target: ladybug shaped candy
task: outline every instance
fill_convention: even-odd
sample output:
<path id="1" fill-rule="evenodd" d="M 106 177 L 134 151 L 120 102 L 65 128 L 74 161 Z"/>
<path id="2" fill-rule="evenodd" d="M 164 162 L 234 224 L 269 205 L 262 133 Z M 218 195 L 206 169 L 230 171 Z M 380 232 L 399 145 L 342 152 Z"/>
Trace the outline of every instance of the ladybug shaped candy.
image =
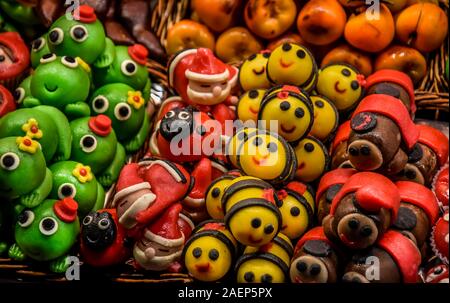
<path id="1" fill-rule="evenodd" d="M 416 110 L 414 88 L 413 82 L 409 76 L 401 71 L 387 69 L 377 71 L 371 75 L 366 79 L 366 87 L 365 85 L 367 95 L 376 94 L 380 94 L 389 95 L 398 99 L 404 104 L 411 116 L 414 116 Z"/>
<path id="2" fill-rule="evenodd" d="M 397 231 L 389 230 L 379 239 L 375 245 L 352 256 L 352 260 L 347 265 L 345 269 L 345 273 L 342 278 L 343 282 L 364 283 L 417 283 L 418 279 L 418 273 L 421 260 L 420 252 L 411 240 Z M 377 261 L 373 261 L 378 259 L 379 265 L 376 271 L 373 268 Z"/>
<path id="3" fill-rule="evenodd" d="M 346 121 L 339 126 L 336 132 L 336 134 L 331 145 L 330 151 L 331 159 L 331 169 L 342 168 L 353 168 L 353 166 L 349 160 L 347 148 L 348 145 L 348 141 L 351 131 L 350 121 Z"/>
<path id="4" fill-rule="evenodd" d="M 105 267 L 122 264 L 128 259 L 131 254 L 131 242 L 126 235 L 126 229 L 118 222 L 118 218 L 115 209 L 102 209 L 95 212 L 91 212 L 83 219 L 81 229 L 81 234 L 80 253 L 85 263 L 95 267 Z"/>
<path id="5" fill-rule="evenodd" d="M 431 238 L 431 247 L 434 253 L 444 264 L 448 265 L 449 263 L 449 214 L 448 209 L 441 218 L 440 218 L 432 229 Z"/>
<path id="6" fill-rule="evenodd" d="M 338 272 L 340 264 L 340 260 L 336 246 L 326 237 L 322 227 L 315 227 L 303 235 L 298 242 L 295 248 L 294 253 L 290 267 L 290 278 L 293 283 L 335 283 L 338 278 Z"/>
<path id="7" fill-rule="evenodd" d="M 358 106 L 352 116 L 351 121 L 351 132 L 348 141 L 348 146 L 349 160 L 356 169 L 366 171 L 374 171 L 381 172 L 388 175 L 394 175 L 401 171 L 407 163 L 408 159 L 408 153 L 412 151 L 419 137 L 419 130 L 413 122 L 406 108 L 400 100 L 388 95 L 380 95 L 374 94 L 364 98 Z"/>
<path id="8" fill-rule="evenodd" d="M 399 192 L 394 183 L 382 175 L 370 172 L 359 172 L 350 177 L 333 199 L 330 211 L 330 215 L 324 218 L 323 223 L 324 231 L 329 239 L 341 244 L 352 249 L 364 249 L 374 244 L 377 240 L 397 218 L 400 202 L 400 197 Z"/>
<path id="9" fill-rule="evenodd" d="M 440 167 L 447 163 L 449 152 L 448 138 L 440 131 L 428 125 L 416 125 L 420 132 L 418 142 L 413 149 L 408 155 L 408 162 L 403 170 L 395 177 L 400 180 L 411 181 L 429 186 Z"/>
<path id="10" fill-rule="evenodd" d="M 410 239 L 416 244 L 420 251 L 425 251 L 425 242 L 431 230 L 438 218 L 439 214 L 439 208 L 434 194 L 429 189 L 422 185 L 413 182 L 405 181 L 398 181 L 396 185 L 399 191 L 401 201 L 397 219 L 393 224 L 393 228 L 399 231 Z"/>
<path id="11" fill-rule="evenodd" d="M 315 203 L 317 211 L 317 215 L 318 223 L 321 224 L 323 220 L 330 212 L 331 204 L 334 198 L 342 187 L 352 175 L 358 172 L 351 168 L 340 168 L 327 172 L 320 180 L 316 195 Z"/>

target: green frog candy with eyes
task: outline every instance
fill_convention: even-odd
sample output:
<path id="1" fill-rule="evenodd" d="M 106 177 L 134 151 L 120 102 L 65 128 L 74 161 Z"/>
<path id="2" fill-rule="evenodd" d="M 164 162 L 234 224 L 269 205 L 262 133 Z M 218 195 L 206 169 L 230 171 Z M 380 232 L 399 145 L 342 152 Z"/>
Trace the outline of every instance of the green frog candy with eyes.
<path id="1" fill-rule="evenodd" d="M 22 206 L 29 207 L 34 207 L 38 205 L 47 197 L 51 190 L 52 186 L 52 176 L 51 172 L 46 166 L 45 159 L 38 142 L 27 136 L 21 137 L 8 137 L 0 139 L 0 201 L 5 199 L 10 200 L 14 200 Z"/>
<path id="2" fill-rule="evenodd" d="M 69 122 L 63 113 L 54 107 L 41 105 L 33 108 L 23 108 L 9 113 L 0 119 L 0 138 L 16 136 L 27 136 L 39 143 L 47 163 L 55 162 L 69 159 L 71 148 L 71 141 L 72 137 Z"/>
<path id="3" fill-rule="evenodd" d="M 94 174 L 97 176 L 97 180 L 105 187 L 111 186 L 118 177 L 121 169 L 125 163 L 126 159 L 125 149 L 117 140 L 116 134 L 112 128 L 112 123 L 110 118 L 105 115 L 101 114 L 97 116 L 81 118 L 75 120 L 70 123 L 73 138 L 72 143 L 71 156 L 71 160 L 79 162 L 89 166 Z"/>
<path id="4" fill-rule="evenodd" d="M 30 97 L 32 97 L 30 86 L 32 75 L 26 77 L 12 93 L 15 101 L 17 105 L 17 108 L 23 108 L 24 106 L 23 102 L 25 98 Z"/>
<path id="5" fill-rule="evenodd" d="M 50 166 L 49 168 L 52 172 L 53 178 L 53 187 L 49 197 L 53 199 L 63 199 L 69 197 L 74 199 L 78 204 L 78 214 L 81 219 L 92 211 L 96 211 L 102 208 L 105 200 L 105 192 L 103 188 L 96 179 L 89 166 L 73 161 L 61 161 Z"/>
<path id="6" fill-rule="evenodd" d="M 106 36 L 104 28 L 102 24 L 98 19 L 93 8 L 87 5 L 80 5 L 78 9 L 74 10 L 70 19 L 64 14 L 52 24 L 48 32 L 47 39 L 50 51 L 60 56 L 66 56 L 79 57 L 88 64 L 102 68 L 111 64 L 114 56 L 114 43 Z"/>
<path id="7" fill-rule="evenodd" d="M 131 46 L 115 46 L 115 55 L 111 64 L 103 68 L 99 68 L 94 65 L 93 72 L 94 83 L 96 87 L 99 87 L 107 84 L 116 83 L 121 83 L 126 84 L 137 90 L 141 91 L 146 102 L 150 96 L 151 83 L 146 65 L 148 53 L 148 50 L 142 45 L 136 44 Z"/>
<path id="8" fill-rule="evenodd" d="M 76 242 L 80 229 L 79 221 L 77 215 L 78 204 L 71 198 L 67 198 L 60 200 L 46 200 L 36 208 L 23 210 L 18 216 L 15 228 L 15 237 L 16 243 L 11 246 L 8 253 L 10 258 L 19 261 L 24 261 L 27 257 L 37 261 L 46 262 L 50 262 L 50 270 L 57 273 L 64 273 L 67 269 L 69 265 L 67 258 L 69 251 Z"/>
<path id="9" fill-rule="evenodd" d="M 118 83 L 104 85 L 93 93 L 90 102 L 91 111 L 95 114 L 106 114 L 112 121 L 112 126 L 116 134 L 118 141 L 124 145 L 126 152 L 131 153 L 137 151 L 144 143 L 150 128 L 149 118 L 145 111 L 145 102 L 140 91 L 136 91 L 131 87 L 125 84 Z"/>
<path id="10" fill-rule="evenodd" d="M 25 97 L 23 101 L 24 107 L 34 107 L 40 105 L 47 105 L 55 107 L 63 111 L 70 120 L 79 117 L 90 116 L 90 110 L 88 104 L 85 102 L 88 97 L 91 83 L 89 74 L 90 70 L 89 66 L 81 59 L 68 56 L 58 57 L 54 54 L 49 54 L 44 55 L 40 60 L 40 64 L 36 69 L 31 78 L 30 85 L 30 91 L 32 96 Z"/>
<path id="11" fill-rule="evenodd" d="M 31 45 L 31 51 L 30 56 L 32 67 L 35 68 L 40 64 L 40 59 L 46 54 L 51 53 L 47 41 L 47 35 L 44 35 L 34 40 Z"/>

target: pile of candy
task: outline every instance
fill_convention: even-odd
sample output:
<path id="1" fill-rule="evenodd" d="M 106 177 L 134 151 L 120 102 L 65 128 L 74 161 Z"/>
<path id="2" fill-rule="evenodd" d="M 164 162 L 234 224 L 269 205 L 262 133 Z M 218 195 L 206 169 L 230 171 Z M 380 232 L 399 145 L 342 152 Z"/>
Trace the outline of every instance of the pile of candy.
<path id="1" fill-rule="evenodd" d="M 64 15 L 51 24 L 46 34 L 32 43 L 31 53 L 18 33 L 0 33 L 0 215 L 0 252 L 19 262 L 28 259 L 49 263 L 51 272 L 63 273 L 68 267 L 68 255 L 78 254 L 85 266 L 111 268 L 130 263 L 140 272 L 185 272 L 199 281 L 235 281 L 245 283 L 293 283 L 373 282 L 389 283 L 448 282 L 448 139 L 442 132 L 428 125 L 414 123 L 416 108 L 413 82 L 407 74 L 393 69 L 383 69 L 366 76 L 347 62 L 330 63 L 319 68 L 312 50 L 301 44 L 283 41 L 271 50 L 257 50 L 236 67 L 216 57 L 210 48 L 186 48 L 171 56 L 167 70 L 169 89 L 177 94 L 165 99 L 156 110 L 150 99 L 151 83 L 146 66 L 148 51 L 142 44 L 116 45 L 107 35 L 93 8 L 82 4 L 69 19 Z M 126 160 L 143 148 L 148 139 L 149 147 L 145 157 L 136 162 Z"/>

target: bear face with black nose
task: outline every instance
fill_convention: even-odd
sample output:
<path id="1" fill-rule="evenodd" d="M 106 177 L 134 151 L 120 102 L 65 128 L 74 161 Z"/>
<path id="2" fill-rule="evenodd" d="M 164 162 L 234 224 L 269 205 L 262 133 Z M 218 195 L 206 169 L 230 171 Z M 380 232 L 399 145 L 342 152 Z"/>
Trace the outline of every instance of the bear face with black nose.
<path id="1" fill-rule="evenodd" d="M 412 241 L 397 231 L 389 230 L 379 239 L 375 245 L 365 250 L 357 252 L 352 258 L 345 268 L 345 272 L 342 278 L 342 282 L 361 283 L 417 283 L 419 267 L 421 260 L 420 253 Z"/>
<path id="2" fill-rule="evenodd" d="M 353 250 L 364 249 L 374 244 L 377 240 L 391 225 L 396 219 L 400 202 L 400 198 L 398 190 L 394 183 L 382 175 L 370 172 L 363 172 L 352 175 L 333 199 L 329 215 L 324 218 L 322 223 L 326 236 L 331 240 Z"/>
<path id="3" fill-rule="evenodd" d="M 370 95 L 363 99 L 353 114 L 350 124 L 352 130 L 349 137 L 347 150 L 349 159 L 353 166 L 357 169 L 363 171 L 374 171 L 389 175 L 395 175 L 403 169 L 408 161 L 408 154 L 411 152 L 419 137 L 419 131 L 411 119 L 407 110 L 400 100 L 391 96 L 374 94 L 376 95 Z"/>

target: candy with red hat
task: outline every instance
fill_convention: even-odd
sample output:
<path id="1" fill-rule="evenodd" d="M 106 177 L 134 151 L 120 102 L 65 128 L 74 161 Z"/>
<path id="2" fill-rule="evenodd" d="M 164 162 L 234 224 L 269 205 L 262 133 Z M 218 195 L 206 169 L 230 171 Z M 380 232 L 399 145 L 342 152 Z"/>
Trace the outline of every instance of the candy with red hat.
<path id="1" fill-rule="evenodd" d="M 138 266 L 146 270 L 159 271 L 167 270 L 176 271 L 180 271 L 181 265 L 177 264 L 182 252 L 183 246 L 186 240 L 184 234 L 178 225 L 179 215 L 182 209 L 181 204 L 176 203 L 166 209 L 162 215 L 155 221 L 145 228 L 142 235 L 142 239 L 138 239 L 133 249 L 133 254 Z"/>
<path id="2" fill-rule="evenodd" d="M 380 94 L 389 95 L 398 99 L 400 99 L 413 117 L 416 111 L 414 88 L 413 82 L 409 76 L 403 72 L 391 69 L 386 69 L 384 70 L 379 70 L 369 76 L 366 80 L 366 85 L 367 95 L 374 94 Z"/>
<path id="3" fill-rule="evenodd" d="M 319 183 L 316 195 L 315 203 L 317 211 L 317 215 L 318 223 L 321 224 L 323 219 L 329 214 L 331 206 L 331 202 L 339 191 L 349 178 L 357 172 L 354 168 L 339 168 L 328 172 L 322 176 Z"/>
<path id="4" fill-rule="evenodd" d="M 392 227 L 402 233 L 416 243 L 417 247 L 424 252 L 424 245 L 431 230 L 438 218 L 439 214 L 439 207 L 435 196 L 431 190 L 420 184 L 414 182 L 404 181 L 397 181 L 396 185 L 399 191 L 401 202 L 397 218 Z"/>
<path id="5" fill-rule="evenodd" d="M 350 120 L 347 120 L 338 127 L 334 138 L 332 143 L 330 147 L 331 163 L 331 169 L 342 168 L 351 168 L 353 167 L 350 161 L 348 160 L 347 143 L 351 130 L 350 124 Z"/>
<path id="6" fill-rule="evenodd" d="M 432 229 L 430 241 L 431 247 L 434 254 L 436 256 L 445 264 L 448 266 L 449 262 L 449 214 L 448 209 L 437 221 Z"/>
<path id="7" fill-rule="evenodd" d="M 68 253 L 77 240 L 80 229 L 77 213 L 78 203 L 71 198 L 65 198 L 61 200 L 46 200 L 38 206 L 32 209 L 25 209 L 19 214 L 15 228 L 15 237 L 16 243 L 10 247 L 8 254 L 11 259 L 21 261 L 27 258 L 42 262 L 50 262 L 49 266 L 51 271 L 59 273 L 64 273 L 70 264 L 67 260 Z"/>
<path id="8" fill-rule="evenodd" d="M 104 186 L 111 186 L 117 179 L 121 169 L 125 163 L 125 159 L 126 155 L 124 147 L 118 142 L 109 117 L 102 114 L 94 117 L 81 118 L 71 121 L 70 126 L 72 133 L 72 140 L 71 159 L 89 166 L 99 182 Z"/>
<path id="9" fill-rule="evenodd" d="M 417 143 L 408 155 L 408 162 L 405 167 L 396 177 L 401 180 L 406 180 L 415 182 L 429 186 L 432 182 L 433 178 L 439 169 L 447 163 L 449 158 L 449 149 L 448 138 L 440 131 L 432 126 L 417 124 L 416 126 L 420 132 L 419 138 Z"/>
<path id="10" fill-rule="evenodd" d="M 351 128 L 351 132 L 348 141 L 348 146 L 349 160 L 356 169 L 364 171 L 376 171 L 388 175 L 394 175 L 400 172 L 406 166 L 408 159 L 408 155 L 413 149 L 419 138 L 419 130 L 412 120 L 406 108 L 400 100 L 392 96 L 379 94 L 373 94 L 364 98 L 353 113 L 350 124 Z"/>
<path id="11" fill-rule="evenodd" d="M 117 213 L 115 209 L 102 209 L 95 212 L 91 212 L 82 219 L 80 243 L 80 252 L 83 262 L 95 267 L 106 267 L 122 264 L 131 256 L 132 241 L 126 236 L 126 230 L 118 221 Z"/>
<path id="12" fill-rule="evenodd" d="M 48 45 L 51 52 L 55 53 L 59 56 L 66 56 L 79 57 L 88 64 L 92 64 L 98 66 L 105 66 L 109 64 L 113 57 L 113 52 L 114 44 L 106 35 L 105 30 L 102 24 L 98 19 L 93 8 L 87 5 L 81 5 L 71 12 L 73 18 L 67 18 L 66 14 L 63 15 L 52 24 L 47 35 Z"/>
<path id="13" fill-rule="evenodd" d="M 333 199 L 329 215 L 325 217 L 322 223 L 324 231 L 328 238 L 345 246 L 351 249 L 364 249 L 374 244 L 397 218 L 400 202 L 400 195 L 398 189 L 393 182 L 384 176 L 373 172 L 360 172 L 351 176 L 345 183 Z"/>
<path id="14" fill-rule="evenodd" d="M 292 283 L 335 283 L 338 278 L 338 272 L 341 260 L 337 247 L 324 235 L 323 227 L 319 226 L 311 229 L 301 237 L 296 246 L 290 267 L 290 278 Z"/>
<path id="15" fill-rule="evenodd" d="M 362 283 L 417 283 L 419 278 L 419 268 L 421 261 L 421 256 L 419 250 L 409 238 L 397 231 L 389 230 L 379 238 L 376 244 L 368 249 L 355 253 L 345 268 L 345 273 L 342 278 L 343 282 Z"/>

